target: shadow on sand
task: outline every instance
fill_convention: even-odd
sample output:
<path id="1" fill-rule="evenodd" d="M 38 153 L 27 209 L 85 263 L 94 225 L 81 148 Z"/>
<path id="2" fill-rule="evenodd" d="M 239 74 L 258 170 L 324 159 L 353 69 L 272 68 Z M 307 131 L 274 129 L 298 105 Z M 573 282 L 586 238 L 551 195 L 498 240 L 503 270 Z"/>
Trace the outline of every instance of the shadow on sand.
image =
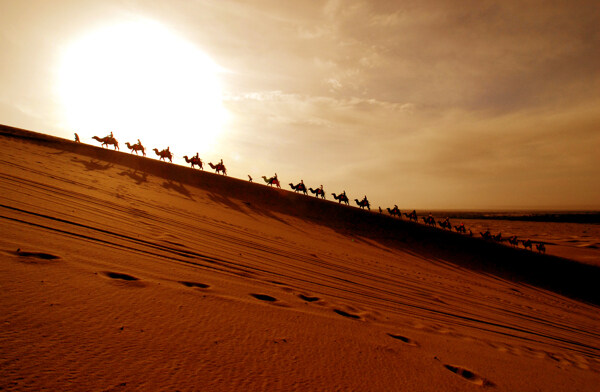
<path id="1" fill-rule="evenodd" d="M 162 186 L 166 189 L 169 190 L 173 190 L 189 199 L 193 201 L 195 201 L 190 192 L 184 186 L 182 183 L 176 184 L 171 180 L 170 180 L 163 182 Z"/>
<path id="2" fill-rule="evenodd" d="M 79 159 L 75 157 L 71 159 L 73 162 L 78 163 L 84 166 L 87 172 L 88 171 L 98 171 L 98 170 L 102 171 L 107 170 L 113 167 L 113 163 L 100 164 L 100 162 L 93 159 L 89 161 Z"/>
<path id="3" fill-rule="evenodd" d="M 117 174 L 123 176 L 127 176 L 129 177 L 136 182 L 136 185 L 139 185 L 143 183 L 147 182 L 148 173 L 142 172 L 141 174 L 137 172 L 137 170 L 131 171 L 133 170 L 126 170 Z"/>

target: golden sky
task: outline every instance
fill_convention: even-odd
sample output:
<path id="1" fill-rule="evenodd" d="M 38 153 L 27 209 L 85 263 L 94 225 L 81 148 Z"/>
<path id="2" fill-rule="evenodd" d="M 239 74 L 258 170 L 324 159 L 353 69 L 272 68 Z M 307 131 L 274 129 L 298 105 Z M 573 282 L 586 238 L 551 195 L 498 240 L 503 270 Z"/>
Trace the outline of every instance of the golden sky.
<path id="1" fill-rule="evenodd" d="M 0 1 L 0 123 L 70 138 L 76 130 L 85 142 L 92 143 L 93 133 L 114 131 L 122 143 L 140 138 L 149 148 L 169 146 L 178 158 L 200 151 L 205 162 L 224 159 L 230 175 L 245 179 L 249 173 L 257 180 L 277 172 L 282 183 L 303 181 L 312 188 L 323 184 L 328 193 L 345 190 L 353 199 L 367 195 L 375 207 L 397 204 L 403 209 L 600 208 L 600 3 L 596 1 L 286 1 L 163 0 L 149 1 L 73 0 L 49 1 Z M 130 95 L 113 86 L 114 100 L 93 101 L 96 113 L 88 113 L 85 107 L 65 105 L 61 80 L 80 71 L 64 67 L 66 53 L 79 42 L 91 49 L 76 63 L 86 70 L 70 83 L 84 87 L 89 97 L 104 94 L 93 90 L 111 83 L 102 72 L 133 68 L 134 75 L 142 74 Z M 97 32 L 141 20 L 161 27 L 171 38 L 145 33 L 138 42 L 124 37 L 101 51 L 83 39 Z M 198 122 L 218 111 L 199 91 L 208 92 L 210 80 L 189 76 L 194 72 L 218 78 L 221 105 L 226 115 L 222 126 Z M 183 50 L 197 50 L 215 63 L 211 74 L 183 52 L 169 52 L 180 38 Z M 145 67 L 135 62 L 145 38 L 149 43 Z M 111 119 L 117 109 L 136 115 L 124 122 Z M 140 130 L 157 123 L 165 130 L 156 136 Z M 72 116 L 75 111 L 90 122 L 75 129 Z M 167 108 L 172 123 L 158 117 L 157 105 Z M 211 133 L 220 134 L 212 143 L 197 147 Z M 116 50 L 121 44 L 130 42 L 131 50 Z M 184 90 L 170 90 L 168 85 L 179 84 Z M 88 78 L 107 82 L 87 84 Z M 173 64 L 182 71 L 173 73 Z"/>

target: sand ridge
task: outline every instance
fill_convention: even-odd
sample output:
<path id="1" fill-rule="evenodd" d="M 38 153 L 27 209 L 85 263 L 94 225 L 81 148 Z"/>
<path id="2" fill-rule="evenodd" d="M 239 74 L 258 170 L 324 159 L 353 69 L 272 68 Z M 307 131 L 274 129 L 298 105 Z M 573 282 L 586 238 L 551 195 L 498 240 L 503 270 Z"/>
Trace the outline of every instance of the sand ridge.
<path id="1" fill-rule="evenodd" d="M 593 390 L 600 379 L 600 330 L 597 299 L 584 283 L 580 291 L 549 279 L 532 279 L 540 262 L 550 263 L 549 269 L 573 265 L 565 260 L 524 253 L 447 233 L 442 235 L 416 224 L 394 221 L 361 211 L 234 179 L 145 159 L 55 139 L 49 144 L 31 134 L 5 135 L 0 166 L 1 207 L 0 272 L 2 315 L 0 387 L 7 390 L 59 389 L 64 390 L 438 390 Z M 531 261 L 532 268 L 498 266 L 504 260 L 510 265 Z M 580 274 L 576 267 L 564 273 Z"/>

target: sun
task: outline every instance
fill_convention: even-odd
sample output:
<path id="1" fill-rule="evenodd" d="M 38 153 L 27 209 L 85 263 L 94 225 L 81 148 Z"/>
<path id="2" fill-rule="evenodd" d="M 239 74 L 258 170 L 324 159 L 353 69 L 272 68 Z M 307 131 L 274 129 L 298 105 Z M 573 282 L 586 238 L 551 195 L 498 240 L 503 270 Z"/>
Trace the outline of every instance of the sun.
<path id="1" fill-rule="evenodd" d="M 192 44 L 156 22 L 140 20 L 110 26 L 91 32 L 65 49 L 59 69 L 58 92 L 65 114 L 66 122 L 73 131 L 89 137 L 93 135 L 104 136 L 112 131 L 122 144 L 140 139 L 147 148 L 165 148 L 169 146 L 176 156 L 209 153 L 217 141 L 224 125 L 226 114 L 222 104 L 221 88 L 218 76 L 220 69 L 209 57 Z"/>

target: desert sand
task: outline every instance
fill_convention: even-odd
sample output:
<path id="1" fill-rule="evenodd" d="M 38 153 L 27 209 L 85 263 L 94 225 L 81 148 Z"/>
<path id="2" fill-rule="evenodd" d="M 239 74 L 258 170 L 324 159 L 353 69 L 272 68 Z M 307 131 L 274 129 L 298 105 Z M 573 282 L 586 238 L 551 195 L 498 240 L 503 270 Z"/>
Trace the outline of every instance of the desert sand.
<path id="1" fill-rule="evenodd" d="M 282 190 L 146 158 L 3 126 L 0 130 L 2 153 L 0 157 L 0 390 L 151 391 L 257 391 L 266 390 L 355 391 L 597 391 L 600 384 L 599 267 L 496 244 Z"/>

